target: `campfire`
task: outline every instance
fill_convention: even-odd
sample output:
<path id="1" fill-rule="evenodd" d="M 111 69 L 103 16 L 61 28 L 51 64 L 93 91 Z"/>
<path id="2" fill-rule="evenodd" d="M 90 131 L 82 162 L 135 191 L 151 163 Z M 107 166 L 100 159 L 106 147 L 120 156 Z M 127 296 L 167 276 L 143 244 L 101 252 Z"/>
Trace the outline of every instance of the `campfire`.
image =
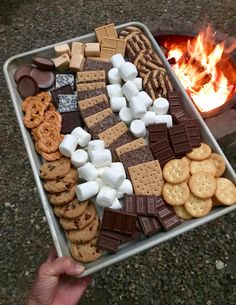
<path id="1" fill-rule="evenodd" d="M 162 41 L 162 45 L 167 49 L 167 58 L 172 65 L 172 67 L 178 77 L 186 90 L 201 113 L 205 113 L 212 112 L 212 110 L 224 107 L 227 102 L 231 100 L 236 91 L 236 70 L 234 65 L 230 58 L 230 55 L 236 47 L 236 41 L 227 46 L 224 41 L 216 43 L 214 39 L 215 34 L 209 25 L 205 30 L 200 32 L 196 37 L 190 38 L 182 36 L 184 39 L 167 39 Z"/>

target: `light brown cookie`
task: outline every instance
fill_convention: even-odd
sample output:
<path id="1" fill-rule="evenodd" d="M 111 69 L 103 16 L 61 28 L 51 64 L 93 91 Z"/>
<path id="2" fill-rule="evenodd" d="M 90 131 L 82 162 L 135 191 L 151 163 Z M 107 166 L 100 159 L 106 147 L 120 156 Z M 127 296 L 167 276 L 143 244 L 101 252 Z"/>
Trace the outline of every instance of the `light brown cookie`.
<path id="1" fill-rule="evenodd" d="M 236 203 L 236 188 L 232 181 L 226 178 L 224 178 L 220 177 L 222 178 L 217 178 L 216 181 L 217 188 L 216 189 L 215 196 L 218 201 L 225 205 L 232 205 Z"/>
<path id="2" fill-rule="evenodd" d="M 84 213 L 78 217 L 73 219 L 62 218 L 60 219 L 60 223 L 64 229 L 68 230 L 72 230 L 79 229 L 81 230 L 91 223 L 95 218 L 96 216 L 96 209 L 94 204 L 90 201 Z"/>
<path id="3" fill-rule="evenodd" d="M 185 182 L 183 182 L 179 184 L 175 184 L 165 183 L 162 189 L 162 195 L 165 201 L 169 204 L 173 206 L 180 206 L 184 204 L 187 200 L 190 194 L 188 186 Z"/>
<path id="4" fill-rule="evenodd" d="M 58 178 L 60 179 L 46 181 L 44 184 L 44 188 L 47 192 L 52 193 L 59 193 L 67 190 L 71 188 L 71 186 L 75 184 L 78 180 L 78 174 L 76 169 L 72 167 L 71 167 L 69 171 L 63 178 Z"/>
<path id="5" fill-rule="evenodd" d="M 70 251 L 73 258 L 78 261 L 84 263 L 88 263 L 96 260 L 101 257 L 102 253 L 102 251 L 97 248 L 95 243 L 96 242 L 92 241 L 84 244 L 78 244 L 72 243 L 70 247 Z"/>
<path id="6" fill-rule="evenodd" d="M 186 162 L 180 159 L 175 159 L 168 161 L 165 165 L 163 169 L 163 176 L 166 181 L 173 184 L 178 184 L 185 181 L 187 178 L 189 174 L 189 167 Z"/>
<path id="7" fill-rule="evenodd" d="M 58 207 L 54 207 L 54 213 L 60 218 L 66 218 L 71 219 L 76 218 L 82 215 L 86 210 L 88 206 L 89 201 L 85 201 L 81 202 L 76 198 L 70 202 L 69 203 L 62 207 L 56 206 Z"/>
<path id="8" fill-rule="evenodd" d="M 192 217 L 186 210 L 184 206 L 185 205 L 180 205 L 182 206 L 175 206 L 173 207 L 177 215 L 182 219 L 187 220 L 192 219 Z"/>
<path id="9" fill-rule="evenodd" d="M 186 210 L 191 216 L 196 217 L 202 217 L 206 215 L 211 211 L 212 207 L 212 200 L 211 198 L 205 199 L 199 198 L 195 196 L 192 194 L 191 193 L 188 199 L 185 203 L 184 206 Z"/>
<path id="10" fill-rule="evenodd" d="M 205 159 L 207 160 L 197 161 L 192 160 L 190 164 L 190 172 L 192 175 L 198 172 L 206 172 L 214 176 L 216 175 L 216 171 L 217 171 L 216 167 L 213 162 L 209 161 L 209 159 Z"/>
<path id="11" fill-rule="evenodd" d="M 63 178 L 69 171 L 71 167 L 71 163 L 70 159 L 66 158 L 67 157 L 63 157 L 58 160 L 51 162 L 45 162 L 40 168 L 39 173 L 41 178 L 47 180 L 52 180 L 60 178 Z"/>
<path id="12" fill-rule="evenodd" d="M 216 189 L 216 179 L 210 174 L 206 172 L 198 172 L 196 173 L 190 177 L 189 182 L 189 187 L 192 193 L 196 196 L 203 199 L 211 198 L 215 193 Z"/>
<path id="13" fill-rule="evenodd" d="M 208 159 L 209 160 L 214 163 L 214 166 L 215 164 L 217 171 L 216 169 L 216 173 L 215 177 L 219 177 L 222 176 L 226 168 L 226 163 L 223 157 L 219 154 L 215 153 L 211 153 L 211 154 Z"/>
<path id="14" fill-rule="evenodd" d="M 192 160 L 200 161 L 208 158 L 211 154 L 211 149 L 207 144 L 203 143 L 201 143 L 201 146 L 193 149 L 192 151 L 186 154 L 187 157 Z"/>
<path id="15" fill-rule="evenodd" d="M 55 206 L 63 206 L 74 199 L 76 196 L 76 189 L 77 185 L 75 184 L 69 189 L 63 192 L 55 194 L 48 194 L 48 198 L 50 202 L 51 203 Z"/>
<path id="16" fill-rule="evenodd" d="M 97 235 L 99 227 L 99 219 L 97 215 L 94 220 L 91 223 L 81 230 L 77 229 L 71 230 L 66 231 L 66 235 L 68 239 L 72 242 L 81 243 L 85 243 L 91 240 Z"/>

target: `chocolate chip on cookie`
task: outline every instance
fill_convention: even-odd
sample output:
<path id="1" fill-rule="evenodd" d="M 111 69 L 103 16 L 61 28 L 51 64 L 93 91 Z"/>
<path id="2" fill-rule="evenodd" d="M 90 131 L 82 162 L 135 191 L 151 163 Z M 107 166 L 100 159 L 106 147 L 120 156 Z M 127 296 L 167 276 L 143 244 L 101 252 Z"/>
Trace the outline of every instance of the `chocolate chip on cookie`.
<path id="1" fill-rule="evenodd" d="M 59 178 L 63 178 L 69 171 L 71 167 L 71 163 L 70 159 L 66 158 L 67 157 L 63 157 L 58 160 L 50 162 L 45 162 L 40 168 L 39 173 L 41 178 L 45 180 L 54 180 Z"/>
<path id="2" fill-rule="evenodd" d="M 71 219 L 76 218 L 82 215 L 87 209 L 89 201 L 85 201 L 81 202 L 76 198 L 67 204 L 65 206 L 61 207 L 58 206 L 54 207 L 54 211 L 57 216 L 61 218 L 66 218 Z"/>
<path id="3" fill-rule="evenodd" d="M 48 194 L 48 198 L 50 202 L 51 203 L 55 206 L 63 206 L 67 204 L 69 202 L 73 200 L 76 196 L 76 189 L 77 185 L 75 184 L 69 189 L 63 192 L 55 194 Z"/>

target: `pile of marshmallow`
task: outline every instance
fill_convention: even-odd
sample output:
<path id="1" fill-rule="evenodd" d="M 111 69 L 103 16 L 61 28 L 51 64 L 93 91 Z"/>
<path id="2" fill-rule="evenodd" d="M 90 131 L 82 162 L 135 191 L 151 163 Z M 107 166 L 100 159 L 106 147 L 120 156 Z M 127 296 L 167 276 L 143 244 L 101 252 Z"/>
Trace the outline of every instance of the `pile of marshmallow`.
<path id="1" fill-rule="evenodd" d="M 169 103 L 167 99 L 163 98 L 158 98 L 153 101 L 151 97 L 144 91 L 142 91 L 142 78 L 137 77 L 138 73 L 136 66 L 133 63 L 125 61 L 123 56 L 120 54 L 116 54 L 111 57 L 111 61 L 114 67 L 108 71 L 108 78 L 110 85 L 106 86 L 109 98 L 110 98 L 110 106 L 114 112 L 119 112 L 120 119 L 126 123 L 126 125 L 130 126 L 130 130 L 135 137 L 145 137 L 147 132 L 146 128 L 149 124 L 156 123 L 166 123 L 170 128 L 173 124 L 171 115 L 168 115 Z"/>
<path id="2" fill-rule="evenodd" d="M 96 195 L 96 204 L 102 207 L 109 207 L 115 209 L 121 209 L 122 207 L 119 199 L 123 198 L 125 193 L 130 194 L 134 193 L 131 181 L 126 178 L 126 174 L 122 162 L 112 162 L 112 157 L 110 149 L 105 149 L 105 142 L 101 140 L 91 140 L 91 135 L 86 131 L 80 127 L 76 127 L 71 133 L 66 135 L 62 141 L 59 147 L 60 152 L 67 157 L 70 158 L 73 165 L 77 169 L 79 178 L 85 181 L 85 182 L 79 184 L 76 189 L 76 194 L 79 201 L 84 201 Z M 78 144 L 81 148 L 77 149 Z"/>

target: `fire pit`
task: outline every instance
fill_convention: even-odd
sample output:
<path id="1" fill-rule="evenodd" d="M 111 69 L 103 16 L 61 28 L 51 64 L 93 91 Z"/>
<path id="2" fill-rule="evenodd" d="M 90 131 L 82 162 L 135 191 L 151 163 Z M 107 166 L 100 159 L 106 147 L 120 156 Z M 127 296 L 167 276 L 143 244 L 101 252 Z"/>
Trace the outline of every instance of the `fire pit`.
<path id="1" fill-rule="evenodd" d="M 236 67 L 231 56 L 236 46 L 235 40 L 229 43 L 224 41 L 218 41 L 214 38 L 218 37 L 213 31 L 209 25 L 208 27 L 197 35 L 193 34 L 182 34 L 171 31 L 154 33 L 155 38 L 164 51 L 166 56 L 175 72 L 201 114 L 203 118 L 207 118 L 218 115 L 231 108 L 236 104 Z"/>

